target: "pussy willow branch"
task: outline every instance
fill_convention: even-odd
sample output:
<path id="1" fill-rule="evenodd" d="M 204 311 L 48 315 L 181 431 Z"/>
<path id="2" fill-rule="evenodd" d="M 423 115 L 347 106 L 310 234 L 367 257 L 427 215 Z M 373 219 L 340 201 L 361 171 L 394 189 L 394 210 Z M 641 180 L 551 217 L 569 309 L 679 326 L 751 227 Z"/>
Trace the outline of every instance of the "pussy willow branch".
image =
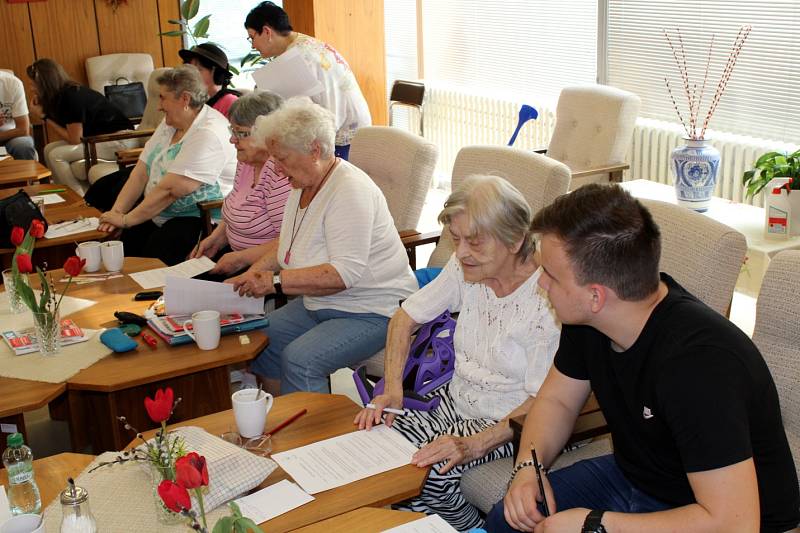
<path id="1" fill-rule="evenodd" d="M 711 118 L 717 107 L 730 79 L 739 55 L 748 36 L 751 30 L 751 26 L 747 25 L 740 28 L 728 58 L 727 62 L 710 107 L 704 121 L 700 136 L 703 138 L 707 129 Z"/>

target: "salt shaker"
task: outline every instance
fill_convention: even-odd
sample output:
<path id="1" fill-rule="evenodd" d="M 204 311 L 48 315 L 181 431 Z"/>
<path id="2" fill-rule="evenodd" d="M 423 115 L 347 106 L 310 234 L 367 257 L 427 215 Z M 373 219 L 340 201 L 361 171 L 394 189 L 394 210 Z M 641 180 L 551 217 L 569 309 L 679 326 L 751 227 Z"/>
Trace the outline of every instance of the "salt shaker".
<path id="1" fill-rule="evenodd" d="M 68 487 L 61 492 L 60 497 L 60 501 L 62 505 L 62 520 L 60 530 L 61 533 L 96 533 L 97 529 L 96 522 L 89 507 L 88 492 L 82 487 L 76 486 L 72 478 L 68 478 Z"/>

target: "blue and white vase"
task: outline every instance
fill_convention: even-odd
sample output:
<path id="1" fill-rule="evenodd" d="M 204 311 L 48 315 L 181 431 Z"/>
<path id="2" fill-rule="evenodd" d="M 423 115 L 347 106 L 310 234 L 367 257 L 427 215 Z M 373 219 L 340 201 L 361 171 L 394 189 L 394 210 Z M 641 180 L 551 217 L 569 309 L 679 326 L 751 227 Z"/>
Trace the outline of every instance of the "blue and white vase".
<path id="1" fill-rule="evenodd" d="M 675 179 L 675 185 L 678 204 L 702 213 L 708 209 L 715 185 L 720 162 L 720 152 L 710 144 L 710 139 L 686 139 L 686 145 L 677 148 L 671 152 L 671 164 Z"/>

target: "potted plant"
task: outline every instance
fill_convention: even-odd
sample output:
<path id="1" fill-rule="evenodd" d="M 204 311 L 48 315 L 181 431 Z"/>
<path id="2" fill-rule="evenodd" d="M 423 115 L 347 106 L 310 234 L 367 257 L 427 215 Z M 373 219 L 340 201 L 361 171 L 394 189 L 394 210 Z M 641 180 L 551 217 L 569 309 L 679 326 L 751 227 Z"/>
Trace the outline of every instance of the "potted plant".
<path id="1" fill-rule="evenodd" d="M 765 191 L 767 208 L 773 205 L 780 210 L 787 211 L 786 216 L 789 222 L 789 231 L 791 235 L 800 235 L 800 192 L 791 195 L 792 190 L 800 190 L 800 150 L 790 153 L 773 151 L 764 154 L 754 163 L 754 168 L 745 172 L 742 178 L 742 183 L 745 187 L 747 196 L 752 197 L 765 189 L 774 178 L 782 178 L 786 182 L 777 188 L 773 185 L 771 189 Z"/>

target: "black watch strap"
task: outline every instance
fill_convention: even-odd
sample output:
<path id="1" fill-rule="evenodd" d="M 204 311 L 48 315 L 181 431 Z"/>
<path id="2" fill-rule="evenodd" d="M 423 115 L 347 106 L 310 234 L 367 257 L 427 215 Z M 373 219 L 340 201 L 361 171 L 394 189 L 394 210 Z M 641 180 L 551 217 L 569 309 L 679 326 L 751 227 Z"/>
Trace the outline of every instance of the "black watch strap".
<path id="1" fill-rule="evenodd" d="M 607 531 L 601 523 L 602 517 L 605 511 L 599 510 L 592 510 L 587 515 L 582 528 L 581 533 L 607 533 Z"/>

